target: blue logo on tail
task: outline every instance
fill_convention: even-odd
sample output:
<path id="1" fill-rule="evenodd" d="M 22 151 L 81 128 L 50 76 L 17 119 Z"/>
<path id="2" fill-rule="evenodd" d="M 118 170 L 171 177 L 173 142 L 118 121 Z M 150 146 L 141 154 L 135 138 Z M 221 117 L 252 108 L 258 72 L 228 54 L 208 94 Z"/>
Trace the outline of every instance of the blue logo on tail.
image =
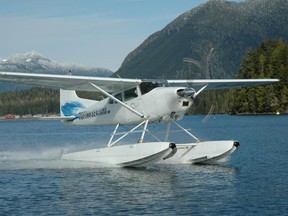
<path id="1" fill-rule="evenodd" d="M 66 116 L 75 116 L 77 118 L 81 117 L 77 113 L 78 110 L 81 109 L 85 108 L 85 106 L 79 102 L 74 101 L 74 102 L 65 103 L 61 108 L 61 110 L 65 117 Z"/>

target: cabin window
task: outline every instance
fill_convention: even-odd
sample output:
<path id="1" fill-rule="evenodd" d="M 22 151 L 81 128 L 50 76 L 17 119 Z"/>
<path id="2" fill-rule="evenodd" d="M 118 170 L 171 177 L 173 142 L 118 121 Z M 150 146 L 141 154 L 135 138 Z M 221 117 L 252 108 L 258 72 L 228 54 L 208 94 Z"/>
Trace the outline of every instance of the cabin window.
<path id="1" fill-rule="evenodd" d="M 124 94 L 125 101 L 127 101 L 134 98 L 138 97 L 137 91 L 136 87 L 125 91 Z"/>
<path id="2" fill-rule="evenodd" d="M 114 97 L 121 101 L 123 101 L 122 92 L 117 94 L 114 96 Z M 115 102 L 116 104 L 116 101 Z"/>
<path id="3" fill-rule="evenodd" d="M 157 83 L 147 82 L 143 82 L 140 84 L 140 88 L 142 95 L 143 95 L 149 92 L 155 88 L 162 86 L 161 84 L 156 82 Z"/>

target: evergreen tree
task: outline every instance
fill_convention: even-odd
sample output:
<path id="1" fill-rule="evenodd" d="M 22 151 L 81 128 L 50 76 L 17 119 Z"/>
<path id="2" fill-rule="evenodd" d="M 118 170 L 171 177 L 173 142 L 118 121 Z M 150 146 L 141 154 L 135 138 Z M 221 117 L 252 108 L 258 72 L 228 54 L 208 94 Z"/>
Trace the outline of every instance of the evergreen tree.
<path id="1" fill-rule="evenodd" d="M 0 93 L 0 116 L 8 114 L 15 114 L 20 115 L 33 114 L 31 115 L 40 114 L 44 114 L 42 115 L 51 114 L 59 114 L 60 110 L 59 109 L 60 106 L 59 101 L 59 90 L 55 90 L 42 88 L 33 88 L 19 91 L 6 92 Z M 81 97 L 91 99 L 98 100 L 102 97 L 100 93 L 94 92 L 77 92 L 78 96 Z"/>
<path id="2" fill-rule="evenodd" d="M 247 113 L 274 113 L 278 112 L 283 113 L 288 113 L 288 45 L 282 40 L 269 40 L 264 42 L 258 47 L 248 52 L 244 58 L 240 67 L 238 78 L 248 79 L 251 78 L 276 78 L 280 79 L 280 82 L 269 86 L 264 86 L 244 88 L 231 90 L 229 104 L 229 110 L 232 114 Z"/>

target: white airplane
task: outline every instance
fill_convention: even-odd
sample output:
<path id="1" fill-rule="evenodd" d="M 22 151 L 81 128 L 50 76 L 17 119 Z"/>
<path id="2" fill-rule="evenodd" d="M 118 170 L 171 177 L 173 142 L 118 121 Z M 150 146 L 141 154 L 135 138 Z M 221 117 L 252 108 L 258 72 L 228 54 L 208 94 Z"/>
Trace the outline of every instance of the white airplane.
<path id="1" fill-rule="evenodd" d="M 142 167 L 152 163 L 168 163 L 172 164 L 185 163 L 205 163 L 218 160 L 223 158 L 235 151 L 239 145 L 239 142 L 234 140 L 212 141 L 201 141 L 195 136 L 176 122 L 177 120 L 181 120 L 192 105 L 198 94 L 205 90 L 235 88 L 239 87 L 265 85 L 277 82 L 279 79 L 230 79 L 198 80 L 151 80 L 95 77 L 64 75 L 56 75 L 25 73 L 0 72 L 0 81 L 12 82 L 40 86 L 49 88 L 60 89 L 60 118 L 66 123 L 70 125 L 114 125 L 116 126 L 106 147 L 76 152 L 66 152 L 62 154 L 61 160 L 72 160 L 96 162 L 125 167 Z M 147 129 L 148 123 L 155 123 L 168 122 L 164 140 L 155 137 L 156 142 L 144 142 L 146 132 L 154 135 Z M 171 123 L 173 123 L 188 135 L 192 139 L 185 143 L 179 143 L 175 140 L 169 141 Z M 94 91 L 99 92 L 106 96 L 104 100 L 97 101 L 78 97 L 75 91 Z M 117 145 L 123 138 L 130 134 L 135 133 L 138 128 L 143 126 L 139 139 L 133 143 Z M 119 125 L 137 125 L 130 130 L 124 133 L 117 133 Z"/>

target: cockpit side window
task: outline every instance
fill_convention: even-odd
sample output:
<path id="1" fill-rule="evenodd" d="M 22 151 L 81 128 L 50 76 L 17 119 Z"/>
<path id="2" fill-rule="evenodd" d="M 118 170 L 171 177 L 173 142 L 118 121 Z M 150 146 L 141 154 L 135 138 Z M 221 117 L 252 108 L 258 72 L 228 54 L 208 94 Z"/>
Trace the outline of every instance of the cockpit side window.
<path id="1" fill-rule="evenodd" d="M 154 89 L 154 88 L 162 86 L 160 84 L 156 82 L 157 83 L 147 82 L 143 82 L 140 84 L 140 88 L 142 95 L 143 95 L 149 92 Z"/>
<path id="2" fill-rule="evenodd" d="M 121 101 L 123 101 L 123 97 L 122 92 L 119 93 L 114 96 L 114 97 Z M 117 103 L 116 100 L 115 103 Z"/>
<path id="3" fill-rule="evenodd" d="M 130 89 L 123 92 L 117 93 L 119 94 L 114 95 L 114 97 L 123 102 L 123 101 L 127 101 L 134 98 L 138 97 L 137 89 L 136 87 L 131 89 Z M 117 102 L 110 98 L 108 102 L 110 104 L 117 104 Z"/>
<path id="4" fill-rule="evenodd" d="M 125 101 L 127 101 L 134 98 L 138 97 L 137 88 L 136 87 L 125 91 L 124 94 Z"/>

